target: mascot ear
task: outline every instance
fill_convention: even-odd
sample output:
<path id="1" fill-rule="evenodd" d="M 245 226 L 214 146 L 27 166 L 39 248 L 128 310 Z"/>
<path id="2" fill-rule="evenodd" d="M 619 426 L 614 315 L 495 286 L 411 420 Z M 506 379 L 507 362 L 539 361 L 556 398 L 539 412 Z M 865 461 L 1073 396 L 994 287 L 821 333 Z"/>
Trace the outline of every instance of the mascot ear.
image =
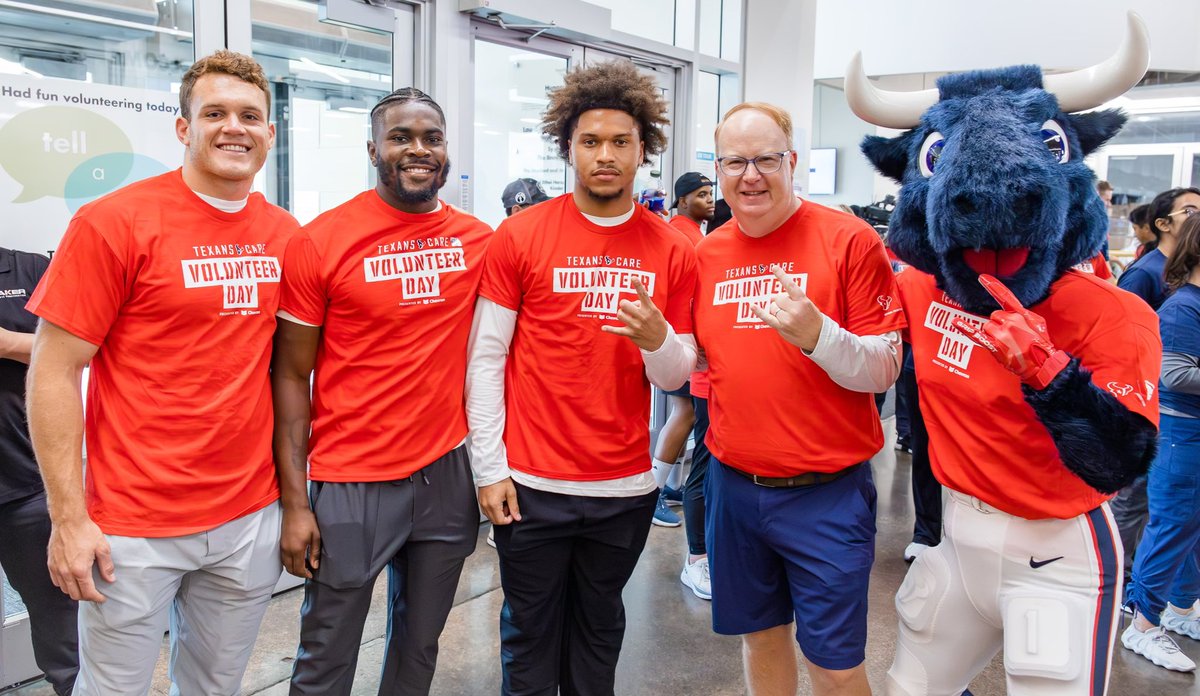
<path id="1" fill-rule="evenodd" d="M 1075 129 L 1082 149 L 1082 154 L 1086 156 L 1093 152 L 1118 133 L 1126 122 L 1127 118 L 1125 114 L 1118 109 L 1114 109 L 1071 115 L 1069 118 Z"/>
<path id="2" fill-rule="evenodd" d="M 863 153 L 872 163 L 879 172 L 893 179 L 898 183 L 903 183 L 903 178 L 907 163 L 907 144 L 903 136 L 891 139 L 880 136 L 866 136 L 860 146 Z"/>

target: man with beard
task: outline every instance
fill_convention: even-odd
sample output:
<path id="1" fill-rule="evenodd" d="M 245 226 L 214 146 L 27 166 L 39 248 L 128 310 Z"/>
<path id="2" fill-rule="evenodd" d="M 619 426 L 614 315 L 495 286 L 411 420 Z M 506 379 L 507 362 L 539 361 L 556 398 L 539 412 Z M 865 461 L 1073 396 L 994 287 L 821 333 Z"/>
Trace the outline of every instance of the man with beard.
<path id="1" fill-rule="evenodd" d="M 649 459 L 650 383 L 672 390 L 683 384 L 695 363 L 695 344 L 691 337 L 690 305 L 696 275 L 693 245 L 650 210 L 634 204 L 631 193 L 637 167 L 665 146 L 666 104 L 654 82 L 627 62 L 612 62 L 572 71 L 551 95 L 542 126 L 577 172 L 573 191 L 503 221 L 489 249 L 471 340 L 466 405 L 472 432 L 472 460 L 481 507 L 493 523 L 505 600 L 501 614 L 502 694 L 612 694 L 625 623 L 621 594 L 643 549 L 658 495 Z"/>
<path id="2" fill-rule="evenodd" d="M 378 573 L 388 569 L 389 624 L 380 695 L 427 695 L 436 665 L 439 637 L 449 612 L 465 558 L 474 551 L 479 517 L 464 440 L 468 432 L 463 400 L 467 344 L 483 257 L 491 232 L 484 223 L 439 201 L 437 195 L 449 172 L 444 115 L 439 105 L 419 90 L 405 87 L 385 97 L 373 108 L 367 153 L 378 174 L 376 186 L 310 222 L 287 248 L 272 374 L 276 410 L 275 453 L 284 510 L 281 548 L 287 570 L 306 579 L 300 641 L 290 694 L 350 695 L 366 615 Z"/>

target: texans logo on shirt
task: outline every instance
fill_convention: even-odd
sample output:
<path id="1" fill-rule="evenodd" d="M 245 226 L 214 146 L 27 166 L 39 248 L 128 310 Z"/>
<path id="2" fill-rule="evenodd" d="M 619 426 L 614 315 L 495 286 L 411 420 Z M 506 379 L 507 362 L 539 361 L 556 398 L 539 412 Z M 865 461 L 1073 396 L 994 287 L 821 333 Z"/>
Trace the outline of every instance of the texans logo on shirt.
<path id="1" fill-rule="evenodd" d="M 717 283 L 714 288 L 713 305 L 736 304 L 736 324 L 750 325 L 741 328 L 768 328 L 755 314 L 751 309 L 754 305 L 766 311 L 772 297 L 784 291 L 783 286 L 773 273 L 768 272 L 764 274 L 736 278 Z M 808 273 L 789 273 L 789 277 L 803 290 L 807 292 Z M 764 264 L 749 267 L 762 273 L 765 269 Z M 729 269 L 725 275 L 736 275 L 740 269 Z"/>
<path id="2" fill-rule="evenodd" d="M 881 295 L 875 299 L 885 312 L 889 309 L 893 301 L 893 297 Z"/>
<path id="3" fill-rule="evenodd" d="M 1128 384 L 1123 384 L 1113 381 L 1107 384 L 1106 386 L 1109 392 L 1118 397 L 1122 397 L 1127 395 L 1133 391 L 1133 387 Z"/>
<path id="4" fill-rule="evenodd" d="M 422 239 L 403 245 L 403 249 L 416 247 L 417 251 L 384 254 L 365 258 L 363 264 L 366 282 L 400 281 L 401 295 L 406 300 L 439 297 L 441 293 L 440 282 L 442 273 L 467 271 L 465 252 L 460 239 L 453 237 L 426 240 Z M 386 248 L 397 248 L 395 244 Z"/>
<path id="5" fill-rule="evenodd" d="M 240 310 L 241 315 L 258 314 L 258 287 L 260 283 L 278 283 L 280 278 L 280 263 L 276 257 L 266 255 L 266 244 L 242 244 L 194 246 L 192 251 L 202 258 L 181 260 L 185 288 L 222 287 L 223 309 Z M 235 256 L 221 256 L 221 254 L 235 254 Z M 236 255 L 244 253 L 253 254 L 248 256 Z"/>

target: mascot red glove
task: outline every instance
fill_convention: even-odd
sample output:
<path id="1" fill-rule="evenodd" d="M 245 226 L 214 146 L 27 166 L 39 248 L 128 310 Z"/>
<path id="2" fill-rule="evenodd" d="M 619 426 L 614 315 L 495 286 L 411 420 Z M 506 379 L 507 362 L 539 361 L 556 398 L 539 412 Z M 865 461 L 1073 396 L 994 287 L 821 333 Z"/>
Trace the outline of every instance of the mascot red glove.
<path id="1" fill-rule="evenodd" d="M 1048 337 L 1044 318 L 1024 308 L 1014 294 L 1002 283 L 991 275 L 980 274 L 979 282 L 1000 305 L 1001 309 L 993 312 L 988 320 L 980 328 L 958 318 L 954 323 L 958 330 L 991 353 L 1001 365 L 1021 378 L 1022 382 L 1039 391 L 1045 388 L 1069 363 L 1069 354 L 1055 348 Z"/>

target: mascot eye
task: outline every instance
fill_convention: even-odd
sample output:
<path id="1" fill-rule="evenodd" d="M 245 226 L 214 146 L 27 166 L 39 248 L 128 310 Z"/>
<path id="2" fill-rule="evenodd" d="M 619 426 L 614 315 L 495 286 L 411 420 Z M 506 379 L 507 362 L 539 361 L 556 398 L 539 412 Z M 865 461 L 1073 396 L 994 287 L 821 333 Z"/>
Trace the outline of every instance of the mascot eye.
<path id="1" fill-rule="evenodd" d="M 935 131 L 929 134 L 922 144 L 918 160 L 919 169 L 921 174 L 926 178 L 931 177 L 938 161 L 940 159 L 945 143 L 944 136 L 939 132 Z"/>
<path id="2" fill-rule="evenodd" d="M 1060 163 L 1066 163 L 1069 159 L 1069 142 L 1061 125 L 1053 120 L 1048 120 L 1041 127 L 1040 134 L 1043 141 L 1052 156 Z"/>

